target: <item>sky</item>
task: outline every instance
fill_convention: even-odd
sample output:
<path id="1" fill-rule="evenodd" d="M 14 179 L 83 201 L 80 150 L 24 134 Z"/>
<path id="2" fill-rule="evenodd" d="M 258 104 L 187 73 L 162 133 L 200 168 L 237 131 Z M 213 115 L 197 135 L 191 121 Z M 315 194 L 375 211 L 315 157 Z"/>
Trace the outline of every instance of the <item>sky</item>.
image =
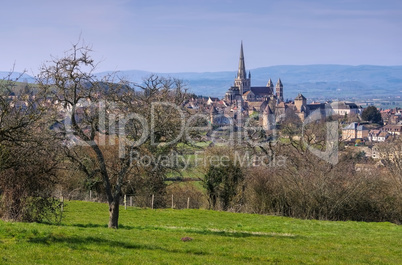
<path id="1" fill-rule="evenodd" d="M 243 0 L 61 0 L 14 0 L 1 3 L 0 32 L 2 37 L 0 43 L 0 71 L 18 71 L 27 70 L 28 74 L 37 74 L 40 66 L 54 57 L 59 58 L 77 42 L 84 43 L 92 48 L 92 57 L 99 63 L 97 71 L 140 70 L 165 73 L 192 72 L 236 71 L 239 57 L 240 44 L 243 40 L 246 65 L 247 69 L 278 65 L 328 64 L 370 65 L 402 65 L 402 1 L 397 0 Z"/>

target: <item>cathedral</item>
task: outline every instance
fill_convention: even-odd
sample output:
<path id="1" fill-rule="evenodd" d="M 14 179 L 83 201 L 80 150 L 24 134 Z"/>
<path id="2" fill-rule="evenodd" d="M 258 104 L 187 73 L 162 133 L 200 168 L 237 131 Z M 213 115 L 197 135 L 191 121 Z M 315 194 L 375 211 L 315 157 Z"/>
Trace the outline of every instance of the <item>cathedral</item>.
<path id="1" fill-rule="evenodd" d="M 291 112 L 298 116 L 302 122 L 311 112 L 317 109 L 325 110 L 325 103 L 316 103 L 308 104 L 306 99 L 301 93 L 292 101 L 284 101 L 283 85 L 280 78 L 278 80 L 275 86 L 270 78 L 265 86 L 251 86 L 251 73 L 246 72 L 245 62 L 243 48 L 243 44 L 241 42 L 239 63 L 236 77 L 233 85 L 227 91 L 223 100 L 216 98 L 209 98 L 207 104 L 209 107 L 211 124 L 222 126 L 230 124 L 232 120 L 237 126 L 241 126 L 244 122 L 243 117 L 254 117 L 258 119 L 261 126 L 265 129 L 269 130 L 275 127 L 278 122 L 280 122 Z"/>
<path id="2" fill-rule="evenodd" d="M 278 120 L 278 118 L 282 117 L 286 110 L 287 106 L 284 101 L 283 90 L 283 84 L 279 78 L 275 86 L 270 78 L 265 86 L 251 86 L 251 73 L 246 72 L 243 48 L 243 43 L 241 43 L 240 52 L 239 64 L 236 78 L 235 78 L 233 86 L 229 88 L 225 95 L 224 101 L 230 106 L 231 111 L 236 110 L 241 112 L 247 116 L 258 114 L 261 126 L 270 129 Z"/>
<path id="3" fill-rule="evenodd" d="M 274 91 L 274 86 L 272 81 L 270 78 L 266 86 L 257 87 L 251 86 L 251 75 L 250 71 L 247 76 L 245 65 L 244 55 L 243 48 L 243 44 L 241 43 L 239 63 L 237 75 L 234 81 L 234 86 L 230 87 L 225 96 L 225 101 L 231 104 L 242 102 L 242 105 L 247 108 L 248 104 L 254 102 L 258 104 L 250 104 L 253 105 L 262 105 L 256 102 L 263 102 L 269 100 L 274 100 L 279 103 L 284 101 L 283 94 L 283 87 L 282 83 L 279 78 L 277 82 Z"/>

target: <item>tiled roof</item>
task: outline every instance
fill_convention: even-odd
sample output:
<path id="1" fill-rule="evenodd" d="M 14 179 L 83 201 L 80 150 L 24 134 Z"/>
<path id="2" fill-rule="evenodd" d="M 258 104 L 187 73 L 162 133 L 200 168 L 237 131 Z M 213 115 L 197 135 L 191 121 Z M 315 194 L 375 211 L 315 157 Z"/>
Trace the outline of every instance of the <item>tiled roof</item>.
<path id="1" fill-rule="evenodd" d="M 300 92 L 297 97 L 296 96 L 295 100 L 306 100 L 306 99 Z"/>
<path id="2" fill-rule="evenodd" d="M 360 125 L 356 122 L 354 122 L 352 123 L 342 129 L 345 130 L 355 130 L 359 131 L 368 130 L 367 128 L 362 125 Z"/>
<path id="3" fill-rule="evenodd" d="M 383 131 L 377 136 L 380 137 L 385 137 L 389 134 L 387 132 Z"/>
<path id="4" fill-rule="evenodd" d="M 270 88 L 268 87 L 250 87 L 250 90 L 256 95 L 260 95 L 260 96 L 264 95 L 268 95 L 272 94 L 272 92 Z"/>

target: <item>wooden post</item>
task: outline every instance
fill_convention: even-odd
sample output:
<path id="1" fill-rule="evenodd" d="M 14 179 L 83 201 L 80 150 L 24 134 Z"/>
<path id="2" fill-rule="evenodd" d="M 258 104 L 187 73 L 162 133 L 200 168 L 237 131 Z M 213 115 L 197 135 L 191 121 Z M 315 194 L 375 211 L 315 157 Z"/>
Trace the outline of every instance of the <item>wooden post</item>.
<path id="1" fill-rule="evenodd" d="M 90 190 L 89 194 L 90 202 L 92 199 L 92 190 Z"/>
<path id="2" fill-rule="evenodd" d="M 63 212 L 64 208 L 64 198 L 62 195 L 60 199 L 61 201 L 61 212 Z"/>
<path id="3" fill-rule="evenodd" d="M 127 209 L 127 199 L 125 194 L 124 196 L 124 205 L 126 211 Z"/>
<path id="4" fill-rule="evenodd" d="M 172 195 L 171 198 L 172 196 L 171 203 L 171 208 L 174 209 L 174 196 L 172 193 Z"/>
<path id="5" fill-rule="evenodd" d="M 152 194 L 151 203 L 151 209 L 154 209 L 154 194 Z"/>
<path id="6" fill-rule="evenodd" d="M 133 205 L 132 196 L 130 196 L 130 207 L 134 206 Z"/>
<path id="7" fill-rule="evenodd" d="M 187 209 L 189 209 L 190 201 L 190 197 L 188 197 L 187 204 Z"/>

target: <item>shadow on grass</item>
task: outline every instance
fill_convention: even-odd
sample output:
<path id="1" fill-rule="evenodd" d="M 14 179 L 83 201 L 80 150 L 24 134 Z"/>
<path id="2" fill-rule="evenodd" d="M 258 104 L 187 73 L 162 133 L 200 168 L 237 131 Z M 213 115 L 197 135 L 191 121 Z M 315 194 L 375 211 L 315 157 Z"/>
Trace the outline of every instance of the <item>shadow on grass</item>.
<path id="1" fill-rule="evenodd" d="M 183 231 L 187 232 L 192 233 L 207 235 L 211 235 L 229 237 L 241 238 L 254 237 L 261 237 L 272 238 L 276 237 L 287 238 L 291 239 L 300 238 L 300 236 L 291 235 L 283 234 L 279 234 L 271 233 L 273 234 L 267 233 L 258 233 L 239 231 L 241 232 L 233 231 L 214 231 L 208 230 L 194 231 L 190 229 L 184 229 Z"/>
<path id="2" fill-rule="evenodd" d="M 149 245 L 125 242 L 94 237 L 90 236 L 87 237 L 71 236 L 68 237 L 55 235 L 50 234 L 50 235 L 32 238 L 27 241 L 31 243 L 38 244 L 49 245 L 57 243 L 67 244 L 69 248 L 75 249 L 79 249 L 88 250 L 88 245 L 93 244 L 97 246 L 103 246 L 113 248 L 137 249 L 140 250 L 151 250 L 168 252 L 173 253 L 181 253 L 199 255 L 211 255 L 211 253 L 204 251 L 198 250 L 182 249 L 170 249 L 154 245 Z"/>
<path id="3" fill-rule="evenodd" d="M 203 229 L 197 230 L 199 229 L 195 229 L 181 228 L 183 229 L 179 229 L 179 231 L 204 235 L 222 236 L 227 237 L 241 238 L 254 237 L 258 237 L 273 238 L 277 237 L 293 239 L 300 238 L 302 237 L 298 235 L 283 234 L 277 233 L 265 233 L 241 231 L 235 231 L 215 230 Z M 164 229 L 162 230 L 169 231 L 173 231 L 175 230 L 169 229 Z"/>
<path id="4" fill-rule="evenodd" d="M 105 224 L 104 225 L 94 224 L 90 223 L 88 224 L 77 224 L 69 225 L 67 226 L 72 226 L 84 228 L 106 228 L 109 226 Z"/>
<path id="5" fill-rule="evenodd" d="M 270 238 L 277 237 L 293 239 L 299 238 L 303 237 L 299 235 L 294 235 L 279 233 L 263 233 L 243 231 L 231 231 L 223 230 L 203 229 L 180 227 L 174 227 L 152 226 L 131 226 L 119 224 L 119 230 L 130 230 L 153 231 L 164 231 L 168 232 L 179 231 L 189 233 L 205 235 L 209 235 L 218 236 L 239 238 L 254 237 L 268 237 Z M 107 225 L 94 224 L 88 223 L 90 224 L 77 224 L 65 225 L 67 226 L 71 226 L 83 228 L 107 228 Z"/>

